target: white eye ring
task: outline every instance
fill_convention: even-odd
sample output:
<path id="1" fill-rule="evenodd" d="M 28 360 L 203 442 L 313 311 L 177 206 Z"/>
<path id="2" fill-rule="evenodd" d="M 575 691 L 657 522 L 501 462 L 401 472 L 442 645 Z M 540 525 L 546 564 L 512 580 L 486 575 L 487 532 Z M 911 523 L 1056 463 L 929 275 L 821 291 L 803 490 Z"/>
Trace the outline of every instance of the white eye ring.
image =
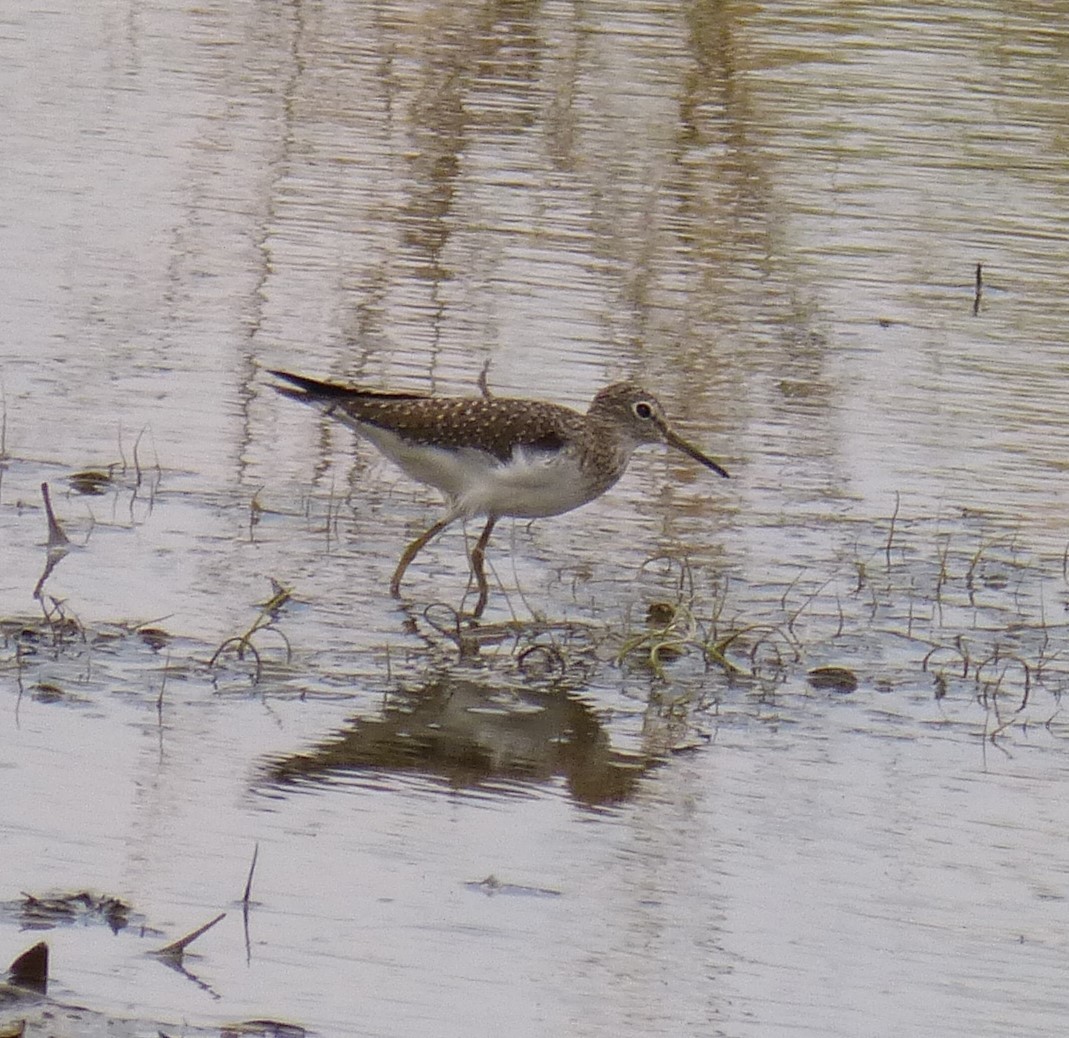
<path id="1" fill-rule="evenodd" d="M 634 403 L 632 408 L 633 412 L 639 419 L 648 420 L 652 418 L 654 414 L 654 409 L 647 401 L 639 401 Z"/>

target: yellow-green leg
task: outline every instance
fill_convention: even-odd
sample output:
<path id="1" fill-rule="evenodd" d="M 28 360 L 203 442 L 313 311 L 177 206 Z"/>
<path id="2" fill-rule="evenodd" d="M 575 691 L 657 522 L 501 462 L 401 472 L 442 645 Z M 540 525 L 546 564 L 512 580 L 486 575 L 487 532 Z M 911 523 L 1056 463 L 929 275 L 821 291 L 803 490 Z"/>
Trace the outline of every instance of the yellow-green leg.
<path id="1" fill-rule="evenodd" d="M 478 597 L 472 616 L 478 619 L 482 614 L 487 603 L 489 591 L 485 573 L 485 563 L 486 547 L 497 520 L 496 516 L 490 516 L 473 549 L 471 557 L 472 568 L 478 589 Z"/>
<path id="2" fill-rule="evenodd" d="M 443 531 L 455 520 L 451 517 L 446 517 L 434 524 L 426 531 L 410 543 L 405 549 L 394 572 L 390 586 L 391 597 L 400 598 L 400 584 L 406 570 L 417 554 L 435 537 Z"/>

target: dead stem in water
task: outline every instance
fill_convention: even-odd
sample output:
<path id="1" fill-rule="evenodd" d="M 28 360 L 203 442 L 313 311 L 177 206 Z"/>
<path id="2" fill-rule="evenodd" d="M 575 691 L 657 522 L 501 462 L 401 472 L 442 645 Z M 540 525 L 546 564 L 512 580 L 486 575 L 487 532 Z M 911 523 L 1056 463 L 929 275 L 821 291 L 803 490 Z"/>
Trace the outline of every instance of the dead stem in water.
<path id="1" fill-rule="evenodd" d="M 66 550 L 70 544 L 69 539 L 63 530 L 53 510 L 48 482 L 43 482 L 40 487 L 44 503 L 48 526 L 48 535 L 47 550 L 50 552 Z"/>
<path id="2" fill-rule="evenodd" d="M 250 902 L 253 879 L 258 857 L 258 849 L 259 845 L 258 842 L 254 844 L 254 849 L 249 869 L 242 899 L 242 904 L 248 906 Z"/>
<path id="3" fill-rule="evenodd" d="M 900 508 L 900 494 L 896 490 L 895 495 L 895 506 L 890 519 L 888 534 L 885 549 L 886 568 L 889 573 L 891 569 L 891 554 L 897 520 Z"/>
<path id="4" fill-rule="evenodd" d="M 177 964 L 181 963 L 185 949 L 195 940 L 226 917 L 226 913 L 220 913 L 216 917 L 177 940 L 159 949 L 149 952 L 152 956 Z"/>

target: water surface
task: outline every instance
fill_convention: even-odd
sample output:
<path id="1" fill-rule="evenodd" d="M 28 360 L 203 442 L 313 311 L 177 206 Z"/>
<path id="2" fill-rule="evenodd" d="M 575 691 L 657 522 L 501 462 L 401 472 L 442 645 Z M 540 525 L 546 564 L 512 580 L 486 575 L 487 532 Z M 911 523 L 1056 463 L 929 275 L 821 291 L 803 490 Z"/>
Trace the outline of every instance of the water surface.
<path id="1" fill-rule="evenodd" d="M 1068 56 L 1057 16 L 1032 5 L 636 4 L 210 4 L 189 8 L 128 2 L 8 14 L 0 76 L 8 111 L 0 227 L 2 454 L 0 473 L 0 767 L 3 771 L 0 962 L 41 936 L 20 929 L 20 897 L 86 890 L 127 901 L 143 922 L 114 934 L 92 917 L 51 930 L 54 1000 L 166 1030 L 270 1017 L 326 1034 L 1061 1034 L 1065 871 L 1065 493 Z M 346 433 L 272 392 L 265 370 L 276 366 L 383 387 L 470 393 L 545 397 L 580 408 L 607 381 L 636 377 L 654 388 L 684 433 L 732 471 L 726 484 L 682 458 L 645 450 L 612 493 L 565 518 L 499 528 L 490 550 L 497 581 L 480 642 L 454 619 L 467 586 L 462 532 L 446 534 L 408 572 L 404 609 L 385 594 L 402 545 L 436 518 L 438 503 Z M 227 918 L 191 946 L 182 975 L 144 954 L 226 910 Z M 72 545 L 47 573 L 43 481 Z M 809 671 L 842 667 L 856 684 L 822 687 Z M 247 922 L 239 903 L 255 845 L 260 845 Z"/>

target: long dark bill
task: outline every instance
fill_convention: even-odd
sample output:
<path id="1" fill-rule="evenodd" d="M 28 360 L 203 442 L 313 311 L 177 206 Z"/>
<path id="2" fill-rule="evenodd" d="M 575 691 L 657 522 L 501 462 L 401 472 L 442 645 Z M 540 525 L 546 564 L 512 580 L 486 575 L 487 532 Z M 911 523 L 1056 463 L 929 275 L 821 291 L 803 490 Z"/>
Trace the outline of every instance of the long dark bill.
<path id="1" fill-rule="evenodd" d="M 680 451 L 724 478 L 730 478 L 729 474 L 723 467 L 669 429 L 663 429 L 665 442 L 672 447 Z"/>

